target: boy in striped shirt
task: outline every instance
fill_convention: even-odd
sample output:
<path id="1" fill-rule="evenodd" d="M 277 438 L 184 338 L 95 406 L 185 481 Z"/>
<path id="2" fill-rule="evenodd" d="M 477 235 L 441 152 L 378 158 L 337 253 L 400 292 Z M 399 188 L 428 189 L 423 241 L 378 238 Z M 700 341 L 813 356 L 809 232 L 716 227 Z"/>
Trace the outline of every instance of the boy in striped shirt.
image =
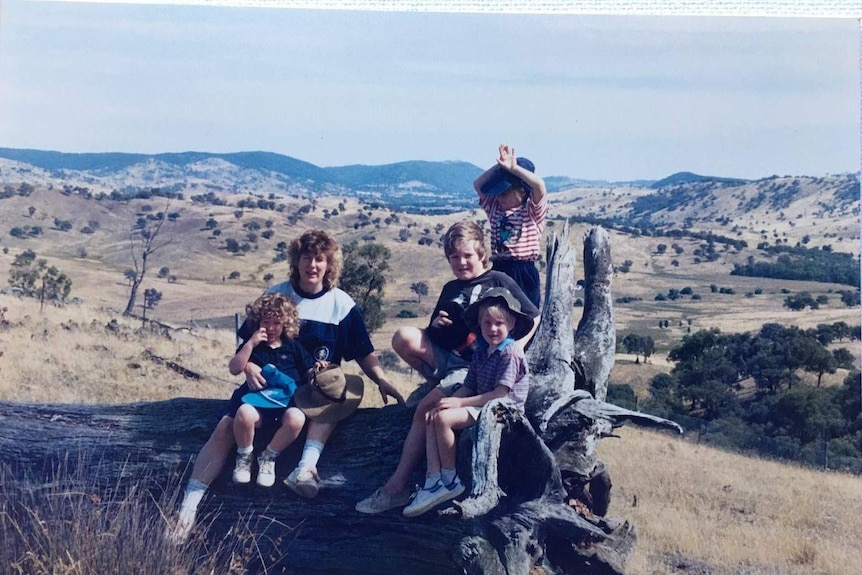
<path id="1" fill-rule="evenodd" d="M 501 144 L 496 165 L 486 171 L 474 181 L 474 187 L 478 195 L 480 205 L 487 214 L 491 228 L 491 240 L 493 269 L 502 271 L 514 279 L 538 309 L 540 301 L 540 281 L 536 264 L 548 209 L 547 191 L 543 179 L 535 174 L 535 167 L 529 159 L 515 156 L 515 149 Z"/>

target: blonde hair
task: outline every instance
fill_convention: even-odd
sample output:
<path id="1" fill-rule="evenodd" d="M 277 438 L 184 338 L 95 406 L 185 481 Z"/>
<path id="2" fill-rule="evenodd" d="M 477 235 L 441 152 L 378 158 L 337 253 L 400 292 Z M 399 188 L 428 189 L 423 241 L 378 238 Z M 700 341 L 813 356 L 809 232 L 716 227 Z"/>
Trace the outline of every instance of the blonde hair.
<path id="1" fill-rule="evenodd" d="M 247 316 L 259 324 L 262 319 L 272 317 L 277 318 L 283 321 L 284 325 L 282 337 L 291 340 L 295 339 L 299 332 L 299 321 L 297 308 L 293 301 L 282 294 L 274 293 L 272 294 L 265 294 L 256 299 L 253 303 L 246 306 L 246 312 Z"/>
<path id="2" fill-rule="evenodd" d="M 480 326 L 483 316 L 487 315 L 499 319 L 504 319 L 510 333 L 514 330 L 516 323 L 516 317 L 507 306 L 501 305 L 491 300 L 490 302 L 479 305 L 478 316 Z"/>
<path id="3" fill-rule="evenodd" d="M 323 280 L 323 286 L 327 289 L 334 288 L 337 284 L 341 266 L 341 251 L 339 245 L 333 237 L 323 230 L 309 230 L 291 242 L 288 252 L 290 267 L 290 283 L 298 287 L 300 278 L 299 269 L 299 261 L 303 255 L 317 256 L 323 254 L 327 259 L 327 268 Z"/>
<path id="4" fill-rule="evenodd" d="M 443 240 L 444 253 L 447 259 L 463 244 L 471 242 L 484 267 L 487 268 L 489 263 L 488 256 L 485 246 L 484 230 L 473 221 L 467 220 L 455 223 L 451 226 L 444 235 Z"/>

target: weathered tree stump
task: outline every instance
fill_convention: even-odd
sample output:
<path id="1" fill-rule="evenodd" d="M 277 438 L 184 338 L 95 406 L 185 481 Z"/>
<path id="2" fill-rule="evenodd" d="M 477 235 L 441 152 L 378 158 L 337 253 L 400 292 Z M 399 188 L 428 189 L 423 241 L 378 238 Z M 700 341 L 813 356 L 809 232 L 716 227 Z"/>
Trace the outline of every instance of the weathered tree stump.
<path id="1" fill-rule="evenodd" d="M 281 485 L 281 479 L 296 465 L 302 441 L 298 441 L 278 459 L 278 483 L 271 489 L 231 484 L 229 465 L 210 489 L 202 507 L 199 524 L 207 527 L 207 537 L 218 540 L 235 527 L 238 519 L 256 515 L 278 521 L 264 523 L 266 532 L 259 538 L 261 556 L 279 555 L 279 566 L 285 573 L 476 574 L 581 573 L 621 574 L 635 541 L 635 529 L 625 521 L 603 518 L 610 496 L 610 478 L 596 454 L 597 442 L 624 419 L 682 430 L 674 423 L 605 403 L 608 374 L 613 363 L 615 337 L 610 284 L 613 271 L 607 234 L 597 227 L 585 237 L 585 304 L 583 318 L 573 336 L 574 258 L 566 229 L 548 244 L 548 277 L 542 324 L 527 353 L 533 379 L 525 417 L 507 399 L 492 402 L 483 409 L 479 423 L 461 438 L 463 460 L 471 461 L 471 494 L 440 513 L 407 520 L 396 510 L 371 517 L 354 511 L 354 504 L 382 484 L 395 467 L 412 413 L 402 405 L 360 410 L 339 426 L 320 461 L 321 491 L 315 500 L 300 499 Z M 60 460 L 68 465 L 93 466 L 94 483 L 113 487 L 144 482 L 157 492 L 180 484 L 189 472 L 189 463 L 213 430 L 222 402 L 182 398 L 163 402 L 116 405 L 55 405 L 0 403 L 0 463 L 16 477 L 47 477 Z"/>

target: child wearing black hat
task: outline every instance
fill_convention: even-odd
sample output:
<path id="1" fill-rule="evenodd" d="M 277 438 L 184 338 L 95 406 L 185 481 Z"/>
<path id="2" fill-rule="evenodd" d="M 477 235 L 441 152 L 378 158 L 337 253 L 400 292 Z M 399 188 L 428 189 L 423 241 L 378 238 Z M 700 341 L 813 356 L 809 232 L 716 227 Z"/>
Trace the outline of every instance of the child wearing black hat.
<path id="1" fill-rule="evenodd" d="M 502 271 L 514 279 L 533 303 L 539 308 L 540 296 L 540 283 L 538 271 L 535 264 L 538 255 L 548 209 L 547 191 L 543 179 L 535 174 L 535 167 L 529 159 L 515 156 L 515 149 L 502 144 L 498 149 L 499 156 L 495 165 L 487 170 L 475 180 L 474 187 L 478 195 L 480 205 L 487 214 L 491 228 L 491 237 L 493 269 Z"/>
<path id="2" fill-rule="evenodd" d="M 531 317 L 521 312 L 520 303 L 507 288 L 495 287 L 486 291 L 479 300 L 469 306 L 463 315 L 472 331 L 480 333 L 478 351 L 473 355 L 464 384 L 450 396 L 440 399 L 427 416 L 426 449 L 427 469 L 425 485 L 403 511 L 405 517 L 415 517 L 462 494 L 466 489 L 455 471 L 456 453 L 456 440 L 455 431 L 467 428 L 475 424 L 484 405 L 493 399 L 508 397 L 523 411 L 529 387 L 529 377 L 523 350 L 514 341 L 531 332 L 533 321 Z"/>

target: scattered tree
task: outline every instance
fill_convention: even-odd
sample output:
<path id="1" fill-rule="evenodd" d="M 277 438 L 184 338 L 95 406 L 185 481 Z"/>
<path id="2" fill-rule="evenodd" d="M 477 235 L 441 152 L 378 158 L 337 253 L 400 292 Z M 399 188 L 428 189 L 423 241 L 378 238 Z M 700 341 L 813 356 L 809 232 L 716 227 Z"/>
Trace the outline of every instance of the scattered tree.
<path id="1" fill-rule="evenodd" d="M 382 327 L 385 321 L 385 315 L 383 311 L 383 296 L 386 283 L 386 273 L 389 269 L 390 250 L 381 244 L 375 243 L 365 243 L 360 246 L 355 241 L 343 247 L 343 263 L 339 283 L 340 287 L 354 299 L 361 310 L 368 328 L 372 332 Z"/>
<path id="2" fill-rule="evenodd" d="M 13 262 L 8 281 L 11 286 L 18 289 L 24 295 L 28 297 L 39 297 L 41 312 L 45 301 L 51 301 L 64 302 L 70 294 L 72 283 L 71 279 L 56 267 L 48 265 L 46 259 L 37 259 L 35 251 L 27 250 L 16 256 Z"/>
<path id="3" fill-rule="evenodd" d="M 145 277 L 148 267 L 150 255 L 172 242 L 172 238 L 162 241 L 158 241 L 166 219 L 162 218 L 154 220 L 146 220 L 143 226 L 140 225 L 140 219 L 130 231 L 129 236 L 129 247 L 133 265 L 134 276 L 131 282 L 129 299 L 123 314 L 131 315 L 134 310 L 138 290 Z M 165 211 L 171 203 L 169 201 Z"/>
<path id="4" fill-rule="evenodd" d="M 813 311 L 819 308 L 818 302 L 813 298 L 809 292 L 803 291 L 787 297 L 784 301 L 784 306 L 793 311 L 800 311 L 809 306 Z"/>
<path id="5" fill-rule="evenodd" d="M 144 291 L 143 318 L 146 321 L 147 309 L 153 309 L 157 306 L 160 301 L 163 293 L 153 288 L 149 288 Z"/>
<path id="6" fill-rule="evenodd" d="M 425 282 L 416 282 L 411 284 L 410 288 L 417 296 L 417 303 L 421 303 L 421 297 L 429 295 L 428 294 L 429 289 L 428 286 Z"/>

